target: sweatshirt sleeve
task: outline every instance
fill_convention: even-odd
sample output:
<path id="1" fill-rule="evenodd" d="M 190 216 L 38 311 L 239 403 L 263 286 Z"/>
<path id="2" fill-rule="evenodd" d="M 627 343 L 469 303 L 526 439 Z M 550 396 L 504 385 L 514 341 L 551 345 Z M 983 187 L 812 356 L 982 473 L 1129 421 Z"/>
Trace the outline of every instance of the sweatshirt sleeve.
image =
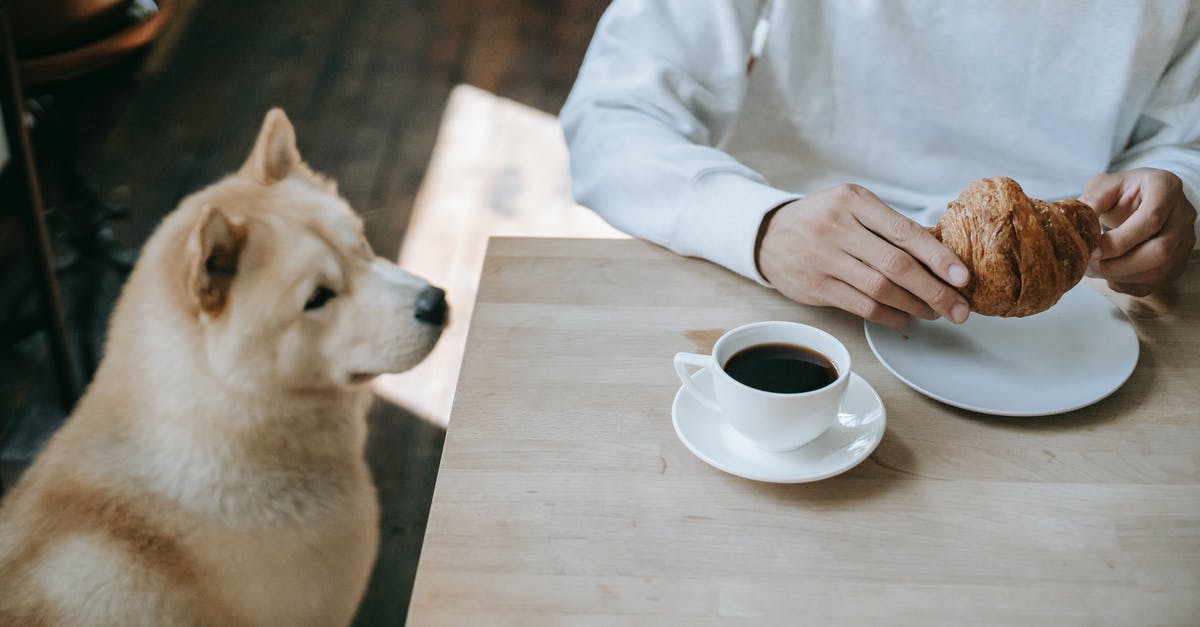
<path id="1" fill-rule="evenodd" d="M 735 120 L 745 89 L 752 42 L 763 0 L 615 0 L 600 21 L 572 91 L 560 116 L 570 155 L 573 194 L 578 202 L 591 208 L 618 229 L 666 247 L 679 254 L 702 257 L 765 284 L 754 263 L 754 249 L 760 224 L 766 212 L 799 196 L 771 187 L 762 176 L 718 148 Z"/>
<path id="2" fill-rule="evenodd" d="M 1143 167 L 1155 168 L 1170 171 L 1182 180 L 1185 194 L 1191 204 L 1200 211 L 1200 10 L 1193 8 L 1183 27 L 1176 53 L 1147 101 L 1126 149 L 1115 157 L 1109 171 L 1122 171 Z M 1200 247 L 1200 220 L 1194 226 L 1197 232 L 1197 247 Z"/>

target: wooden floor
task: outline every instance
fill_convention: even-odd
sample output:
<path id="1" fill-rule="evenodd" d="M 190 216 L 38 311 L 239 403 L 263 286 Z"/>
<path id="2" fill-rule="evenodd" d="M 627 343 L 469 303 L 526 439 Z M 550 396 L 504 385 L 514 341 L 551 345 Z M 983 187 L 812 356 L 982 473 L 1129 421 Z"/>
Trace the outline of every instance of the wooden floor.
<path id="1" fill-rule="evenodd" d="M 181 197 L 241 165 L 265 111 L 273 105 L 285 108 L 297 128 L 300 150 L 312 166 L 338 179 L 340 191 L 366 218 L 368 236 L 379 254 L 396 257 L 427 165 L 446 100 L 453 86 L 464 82 L 547 112 L 557 113 L 569 90 L 595 24 L 607 3 L 600 0 L 346 0 L 339 2 L 312 0 L 177 0 L 176 18 L 157 45 L 116 79 L 91 83 L 68 104 L 76 107 L 82 169 L 101 197 L 134 213 L 118 230 L 123 241 L 136 248 Z M 376 570 L 356 625 L 397 625 L 404 621 L 444 435 L 440 427 L 381 399 L 372 411 L 368 454 L 383 506 L 382 542 Z M 30 388 L 16 395 L 19 413 L 52 414 L 52 393 Z M 106 289 L 99 311 L 76 323 L 102 328 L 114 289 Z M 0 377 L 12 378 L 0 358 Z"/>

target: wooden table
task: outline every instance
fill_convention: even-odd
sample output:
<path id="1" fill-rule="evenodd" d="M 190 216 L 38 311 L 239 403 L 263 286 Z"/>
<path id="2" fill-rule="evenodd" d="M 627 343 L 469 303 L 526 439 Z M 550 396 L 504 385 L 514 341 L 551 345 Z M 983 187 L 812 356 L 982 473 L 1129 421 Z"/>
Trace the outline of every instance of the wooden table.
<path id="1" fill-rule="evenodd" d="M 1131 315 L 1141 341 L 1140 361 L 1128 384 L 1099 404 L 1061 416 L 1016 419 L 977 415 L 940 404 L 907 388 L 884 369 L 866 346 L 861 321 L 841 312 L 801 306 L 715 266 L 630 240 L 493 239 L 486 258 L 411 603 L 410 624 L 538 625 L 543 624 L 1039 624 L 1197 625 L 1200 621 L 1200 272 L 1196 259 L 1176 293 L 1147 302 L 1113 296 Z M 848 344 L 856 369 L 883 397 L 889 419 L 884 441 L 869 459 L 848 473 L 817 483 L 775 486 L 736 478 L 705 465 L 678 442 L 669 409 L 679 385 L 670 362 L 675 351 L 707 351 L 723 329 L 763 319 L 795 320 L 825 328 Z"/>

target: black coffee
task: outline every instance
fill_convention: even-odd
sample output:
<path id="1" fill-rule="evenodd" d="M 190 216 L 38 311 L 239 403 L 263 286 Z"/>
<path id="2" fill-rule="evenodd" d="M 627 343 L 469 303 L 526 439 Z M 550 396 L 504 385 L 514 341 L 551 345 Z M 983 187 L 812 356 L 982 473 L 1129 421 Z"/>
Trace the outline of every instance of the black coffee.
<path id="1" fill-rule="evenodd" d="M 837 380 L 838 374 L 836 367 L 828 358 L 816 351 L 799 345 L 783 343 L 772 343 L 752 346 L 738 351 L 724 364 L 724 370 L 733 378 L 743 384 L 764 391 L 779 393 L 799 393 L 817 390 L 830 384 Z"/>

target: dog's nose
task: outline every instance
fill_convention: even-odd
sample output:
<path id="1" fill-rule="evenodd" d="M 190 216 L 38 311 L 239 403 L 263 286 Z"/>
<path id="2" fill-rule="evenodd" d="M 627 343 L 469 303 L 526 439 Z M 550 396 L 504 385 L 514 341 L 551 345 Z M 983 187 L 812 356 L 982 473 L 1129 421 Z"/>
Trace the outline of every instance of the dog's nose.
<path id="1" fill-rule="evenodd" d="M 418 294 L 414 310 L 414 317 L 421 321 L 433 324 L 443 324 L 446 316 L 446 308 L 445 293 L 443 289 L 432 286 L 427 286 Z"/>

